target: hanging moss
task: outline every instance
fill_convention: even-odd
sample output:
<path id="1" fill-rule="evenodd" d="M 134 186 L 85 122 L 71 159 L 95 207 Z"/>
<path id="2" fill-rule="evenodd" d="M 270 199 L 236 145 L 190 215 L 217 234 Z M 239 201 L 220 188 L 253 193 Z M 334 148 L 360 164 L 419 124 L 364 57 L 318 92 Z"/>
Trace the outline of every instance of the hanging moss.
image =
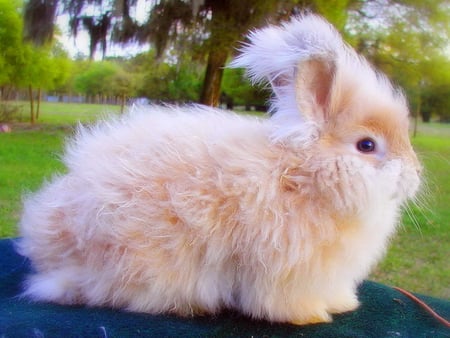
<path id="1" fill-rule="evenodd" d="M 37 45 L 42 45 L 52 40 L 54 33 L 54 24 L 57 5 L 57 0 L 29 0 L 25 8 L 24 17 L 24 38 L 29 41 L 33 42 Z"/>

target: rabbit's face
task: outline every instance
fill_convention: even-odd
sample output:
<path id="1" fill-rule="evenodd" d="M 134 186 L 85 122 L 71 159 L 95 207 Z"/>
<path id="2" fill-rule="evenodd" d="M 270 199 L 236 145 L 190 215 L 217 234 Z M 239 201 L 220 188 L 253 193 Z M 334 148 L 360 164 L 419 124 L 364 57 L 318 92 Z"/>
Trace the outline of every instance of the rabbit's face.
<path id="1" fill-rule="evenodd" d="M 317 170 L 318 184 L 323 186 L 322 193 L 330 194 L 339 209 L 353 210 L 373 204 L 375 200 L 381 200 L 390 201 L 397 205 L 404 203 L 407 199 L 413 198 L 419 188 L 421 167 L 411 145 L 408 132 L 408 112 L 405 105 L 401 102 L 388 97 L 381 98 L 375 95 L 364 102 L 348 102 L 334 111 L 328 111 L 325 119 L 319 128 L 319 137 L 314 152 L 321 159 L 316 162 L 321 164 Z"/>

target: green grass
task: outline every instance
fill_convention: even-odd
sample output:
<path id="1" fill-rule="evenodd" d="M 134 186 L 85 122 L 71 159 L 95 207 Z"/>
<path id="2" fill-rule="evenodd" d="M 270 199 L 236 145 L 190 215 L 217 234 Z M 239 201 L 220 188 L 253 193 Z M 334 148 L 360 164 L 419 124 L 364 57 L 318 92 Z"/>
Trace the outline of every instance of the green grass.
<path id="1" fill-rule="evenodd" d="M 116 114 L 120 112 L 120 106 L 116 105 L 90 104 L 70 104 L 55 102 L 43 102 L 41 105 L 39 123 L 42 124 L 55 124 L 62 125 L 73 124 L 79 121 L 85 123 L 91 122 L 108 115 L 112 113 Z M 21 112 L 20 114 L 21 120 L 28 121 L 29 119 L 29 102 L 19 102 L 15 104 L 21 108 Z"/>
<path id="2" fill-rule="evenodd" d="M 405 214 L 404 220 L 390 246 L 387 256 L 371 275 L 370 279 L 422 293 L 450 299 L 450 265 L 447 260 L 450 255 L 450 125 L 438 124 L 420 124 L 418 136 L 412 141 L 424 164 L 427 184 L 420 208 L 411 205 L 409 215 Z M 21 124 L 10 134 L 0 134 L 0 237 L 17 236 L 16 227 L 21 208 L 21 198 L 24 193 L 37 190 L 45 178 L 50 179 L 54 173 L 65 171 L 58 159 L 62 151 L 64 137 L 70 134 L 76 121 L 90 122 L 110 112 L 116 114 L 120 107 L 110 106 L 77 104 L 43 103 L 39 126 L 31 127 Z"/>
<path id="3" fill-rule="evenodd" d="M 42 182 L 44 177 L 50 177 L 52 173 L 62 169 L 62 165 L 58 162 L 58 155 L 61 151 L 63 137 L 65 133 L 61 130 L 54 130 L 24 131 L 5 134 L 0 134 L 0 237 L 6 237 L 16 235 L 16 224 L 19 216 L 22 194 L 28 191 L 36 190 Z"/>
<path id="4" fill-rule="evenodd" d="M 64 169 L 59 159 L 62 152 L 65 137 L 74 130 L 74 125 L 79 122 L 88 123 L 111 114 L 115 114 L 120 111 L 120 106 L 92 104 L 42 103 L 39 123 L 33 126 L 26 122 L 13 124 L 13 132 L 0 134 L 0 237 L 9 237 L 17 235 L 16 226 L 20 213 L 22 196 L 30 191 L 35 191 L 45 179 L 50 179 L 52 175 Z M 29 108 L 26 102 L 14 103 L 21 107 L 22 120 L 27 120 Z"/>

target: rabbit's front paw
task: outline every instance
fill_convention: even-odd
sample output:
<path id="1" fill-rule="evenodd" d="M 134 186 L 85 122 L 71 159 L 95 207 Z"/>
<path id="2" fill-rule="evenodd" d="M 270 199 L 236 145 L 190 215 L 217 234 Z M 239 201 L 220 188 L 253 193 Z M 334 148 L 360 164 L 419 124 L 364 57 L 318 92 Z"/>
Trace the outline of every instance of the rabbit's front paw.
<path id="1" fill-rule="evenodd" d="M 301 325 L 323 323 L 328 323 L 332 322 L 332 316 L 328 313 L 326 305 L 322 302 L 302 302 L 298 307 L 298 312 L 288 322 L 295 325 Z"/>
<path id="2" fill-rule="evenodd" d="M 303 316 L 299 318 L 295 318 L 288 323 L 295 325 L 302 325 L 313 324 L 324 323 L 328 323 L 332 322 L 332 316 L 329 314 L 324 310 L 319 312 L 318 312 L 309 316 Z"/>

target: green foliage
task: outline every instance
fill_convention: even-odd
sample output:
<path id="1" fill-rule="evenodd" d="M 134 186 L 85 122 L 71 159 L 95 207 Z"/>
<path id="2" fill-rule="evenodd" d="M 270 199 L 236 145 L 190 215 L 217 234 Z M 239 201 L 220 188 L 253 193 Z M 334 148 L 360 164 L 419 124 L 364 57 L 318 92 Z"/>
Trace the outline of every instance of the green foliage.
<path id="1" fill-rule="evenodd" d="M 441 121 L 446 122 L 450 122 L 450 83 L 448 84 L 439 86 L 437 85 L 430 85 L 424 88 L 421 93 L 421 97 L 422 101 L 421 110 L 423 117 L 435 115 L 439 116 Z"/>
<path id="2" fill-rule="evenodd" d="M 11 102 L 0 102 L 0 122 L 11 122 L 20 120 L 21 111 L 21 107 L 19 105 L 10 103 Z"/>
<path id="3" fill-rule="evenodd" d="M 0 56 L 0 86 L 15 84 L 19 81 L 18 76 L 21 72 L 21 67 L 24 61 L 22 37 L 22 20 L 20 14 L 20 8 L 17 0 L 0 0 L 0 47 L 1 51 Z"/>
<path id="4" fill-rule="evenodd" d="M 49 55 L 49 50 L 48 46 L 36 47 L 29 45 L 24 45 L 24 49 L 25 57 L 26 62 L 24 66 L 24 70 L 25 74 L 21 82 L 22 87 L 31 86 L 35 88 L 47 88 L 51 87 L 53 78 L 53 74 L 55 70 L 52 65 Z"/>
<path id="5" fill-rule="evenodd" d="M 185 102 L 193 102 L 197 101 L 199 96 L 201 85 L 201 79 L 200 72 L 197 67 L 186 64 L 181 65 L 173 65 L 171 68 L 171 75 L 169 78 L 168 89 L 169 95 L 170 95 L 168 99 L 172 101 Z"/>
<path id="6" fill-rule="evenodd" d="M 81 93 L 89 97 L 99 96 L 104 97 L 126 97 L 135 96 L 139 80 L 138 79 L 139 75 L 125 68 L 125 65 L 117 60 L 109 60 L 105 61 L 76 61 L 77 70 L 73 77 L 73 88 L 75 92 Z"/>
<path id="7" fill-rule="evenodd" d="M 132 75 L 121 68 L 119 68 L 115 73 L 112 78 L 111 81 L 111 94 L 115 96 L 120 96 L 127 95 L 129 96 L 133 94 L 134 87 Z"/>
<path id="8" fill-rule="evenodd" d="M 107 61 L 96 61 L 89 64 L 88 68 L 82 73 L 77 76 L 74 81 L 74 89 L 86 95 L 113 95 L 113 80 L 120 71 L 119 65 L 113 62 Z"/>
<path id="9" fill-rule="evenodd" d="M 438 54 L 426 59 L 421 62 L 421 68 L 423 76 L 420 82 L 420 89 L 421 111 L 423 116 L 432 115 L 438 115 L 442 121 L 450 122 L 450 61 L 448 56 L 440 55 Z"/>
<path id="10" fill-rule="evenodd" d="M 359 51 L 366 55 L 377 67 L 386 73 L 393 81 L 404 89 L 409 99 L 413 114 L 420 110 L 423 115 L 435 114 L 444 119 L 450 117 L 450 111 L 448 103 L 450 80 L 450 60 L 448 52 L 450 7 L 446 6 L 444 0 L 417 1 L 413 0 L 405 1 L 399 1 L 391 0 L 392 5 L 373 9 L 372 12 L 378 12 L 373 19 L 353 13 L 349 24 L 347 28 L 353 42 Z"/>
<path id="11" fill-rule="evenodd" d="M 52 47 L 51 52 L 51 67 L 53 72 L 52 77 L 51 85 L 45 88 L 50 91 L 54 91 L 64 93 L 68 91 L 68 84 L 71 76 L 73 72 L 74 62 L 69 58 L 68 54 L 59 43 L 55 43 Z"/>
<path id="12" fill-rule="evenodd" d="M 157 60 L 153 51 L 140 54 L 131 60 L 125 67 L 130 73 L 133 72 L 137 78 L 137 95 L 146 97 L 152 100 L 159 101 L 165 101 L 192 102 L 198 99 L 201 83 L 201 65 L 194 63 L 179 57 L 176 63 Z"/>
<path id="13" fill-rule="evenodd" d="M 222 93 L 228 97 L 232 98 L 234 104 L 239 105 L 250 106 L 248 105 L 264 106 L 267 102 L 269 98 L 269 91 L 259 86 L 252 85 L 248 79 L 245 76 L 243 69 L 230 69 L 225 69 L 222 85 Z"/>
<path id="14" fill-rule="evenodd" d="M 66 53 L 57 45 L 48 43 L 42 44 L 38 47 L 24 41 L 23 36 L 22 10 L 18 1 L 8 1 L 0 0 L 0 48 L 2 52 L 0 55 L 0 76 L 1 100 L 9 99 L 9 94 L 18 88 L 27 88 L 30 100 L 30 117 L 31 123 L 34 123 L 39 115 L 39 105 L 42 89 L 52 90 L 61 85 L 67 80 L 70 62 Z M 35 111 L 33 88 L 38 89 L 38 103 L 37 108 Z"/>
<path id="15" fill-rule="evenodd" d="M 323 16 L 335 26 L 338 30 L 343 31 L 347 23 L 348 17 L 349 9 L 355 8 L 359 8 L 361 6 L 361 2 L 356 0 L 315 0 L 313 1 L 309 1 L 310 5 L 315 9 L 315 11 Z"/>

